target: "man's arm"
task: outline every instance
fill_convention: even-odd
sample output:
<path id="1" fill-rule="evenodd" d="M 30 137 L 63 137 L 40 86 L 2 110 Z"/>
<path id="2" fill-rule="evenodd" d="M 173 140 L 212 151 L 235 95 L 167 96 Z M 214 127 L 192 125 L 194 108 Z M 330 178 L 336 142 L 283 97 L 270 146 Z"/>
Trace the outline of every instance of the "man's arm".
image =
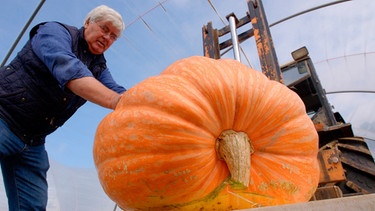
<path id="1" fill-rule="evenodd" d="M 87 68 L 71 51 L 71 37 L 68 31 L 58 23 L 52 22 L 43 25 L 38 29 L 38 33 L 32 38 L 32 44 L 33 50 L 36 54 L 50 70 L 52 74 L 58 81 L 61 87 L 66 86 L 75 94 L 87 100 L 107 108 L 114 109 L 121 95 L 113 91 L 94 78 L 91 72 Z M 121 92 L 126 91 L 125 90 L 115 91 Z"/>
<path id="2" fill-rule="evenodd" d="M 104 107 L 111 109 L 115 109 L 116 106 L 118 102 L 121 97 L 121 94 L 119 94 L 103 85 L 103 84 L 94 78 L 92 77 L 81 77 L 83 78 L 74 79 L 68 82 L 66 85 L 73 93 L 89 101 Z"/>

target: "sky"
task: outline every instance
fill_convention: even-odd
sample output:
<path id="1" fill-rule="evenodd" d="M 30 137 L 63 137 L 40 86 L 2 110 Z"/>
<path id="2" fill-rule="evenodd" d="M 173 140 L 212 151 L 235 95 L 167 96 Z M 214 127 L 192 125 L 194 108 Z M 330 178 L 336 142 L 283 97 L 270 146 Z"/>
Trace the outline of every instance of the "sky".
<path id="1" fill-rule="evenodd" d="M 245 17 L 247 10 L 246 0 L 125 0 L 46 0 L 10 57 L 8 63 L 25 43 L 30 27 L 42 21 L 58 21 L 79 27 L 83 25 L 84 18 L 91 9 L 102 4 L 106 4 L 121 13 L 127 27 L 122 35 L 105 54 L 107 59 L 107 64 L 117 82 L 129 89 L 146 78 L 157 75 L 164 69 L 177 60 L 195 55 L 203 55 L 201 27 L 211 21 L 214 28 L 221 28 L 229 23 L 224 17 L 232 12 L 239 18 Z M 351 123 L 355 134 L 371 139 L 367 144 L 375 150 L 375 96 L 375 13 L 375 0 L 352 0 L 305 14 L 271 27 L 271 31 L 278 60 L 281 65 L 292 60 L 290 53 L 303 46 L 307 47 L 313 60 L 323 86 L 335 111 L 339 111 L 346 121 Z M 93 169 L 92 147 L 97 124 L 111 111 L 90 103 L 86 103 L 75 115 L 53 134 L 48 137 L 46 146 L 51 160 L 67 167 Z M 36 0 L 16 0 L 8 1 L 2 0 L 0 18 L 0 58 L 3 59 L 40 2 Z M 297 0 L 262 0 L 270 24 L 297 13 L 333 1 L 329 0 L 302 1 Z M 260 70 L 254 38 L 251 38 L 240 44 L 243 51 L 241 58 L 244 63 Z M 222 57 L 234 58 L 230 52 Z M 238 31 L 250 29 L 250 25 Z"/>

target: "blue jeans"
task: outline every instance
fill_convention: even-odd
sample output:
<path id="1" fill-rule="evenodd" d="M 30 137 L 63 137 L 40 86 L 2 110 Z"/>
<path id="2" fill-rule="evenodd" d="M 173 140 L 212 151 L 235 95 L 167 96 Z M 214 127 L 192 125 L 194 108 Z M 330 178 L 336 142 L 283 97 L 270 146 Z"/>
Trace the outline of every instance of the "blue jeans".
<path id="1" fill-rule="evenodd" d="M 37 146 L 29 146 L 25 144 L 12 132 L 4 121 L 0 118 L 0 156 L 1 168 L 3 176 L 4 184 L 8 200 L 9 211 L 30 211 L 34 210 L 37 211 L 46 210 L 48 194 L 47 173 L 49 166 L 48 156 L 44 144 Z"/>

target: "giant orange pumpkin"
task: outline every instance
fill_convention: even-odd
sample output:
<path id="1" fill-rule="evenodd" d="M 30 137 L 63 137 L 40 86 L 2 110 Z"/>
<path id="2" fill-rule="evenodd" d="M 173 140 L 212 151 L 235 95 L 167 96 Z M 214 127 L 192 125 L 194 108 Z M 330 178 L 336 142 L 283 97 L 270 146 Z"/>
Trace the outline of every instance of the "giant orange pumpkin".
<path id="1" fill-rule="evenodd" d="M 262 74 L 234 60 L 228 59 L 217 60 L 195 56 L 175 62 L 158 76 L 151 77 L 134 86 L 125 93 L 114 111 L 106 116 L 98 126 L 93 150 L 95 163 L 101 184 L 107 195 L 123 209 L 158 210 L 178 209 L 183 210 L 230 210 L 308 201 L 317 187 L 319 175 L 317 158 L 318 146 L 318 137 L 313 124 L 305 112 L 304 104 L 296 94 L 280 83 L 268 79 Z"/>

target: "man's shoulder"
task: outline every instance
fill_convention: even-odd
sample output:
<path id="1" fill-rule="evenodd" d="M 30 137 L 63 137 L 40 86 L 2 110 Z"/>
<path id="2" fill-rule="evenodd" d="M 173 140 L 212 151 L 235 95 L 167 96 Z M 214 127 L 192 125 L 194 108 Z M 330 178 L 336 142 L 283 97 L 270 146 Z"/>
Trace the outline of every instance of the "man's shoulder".
<path id="1" fill-rule="evenodd" d="M 51 21 L 49 22 L 44 22 L 44 24 L 46 27 L 50 27 L 55 29 L 59 29 L 62 30 L 60 29 L 73 30 L 78 30 L 78 28 L 74 26 L 67 24 L 55 21 Z"/>
<path id="2" fill-rule="evenodd" d="M 76 27 L 72 26 L 62 23 L 54 21 L 50 21 L 46 22 L 42 22 L 34 26 L 30 31 L 30 38 L 31 38 L 39 31 L 50 33 L 60 34 L 61 33 L 66 33 L 70 31 L 71 30 L 78 30 Z"/>

